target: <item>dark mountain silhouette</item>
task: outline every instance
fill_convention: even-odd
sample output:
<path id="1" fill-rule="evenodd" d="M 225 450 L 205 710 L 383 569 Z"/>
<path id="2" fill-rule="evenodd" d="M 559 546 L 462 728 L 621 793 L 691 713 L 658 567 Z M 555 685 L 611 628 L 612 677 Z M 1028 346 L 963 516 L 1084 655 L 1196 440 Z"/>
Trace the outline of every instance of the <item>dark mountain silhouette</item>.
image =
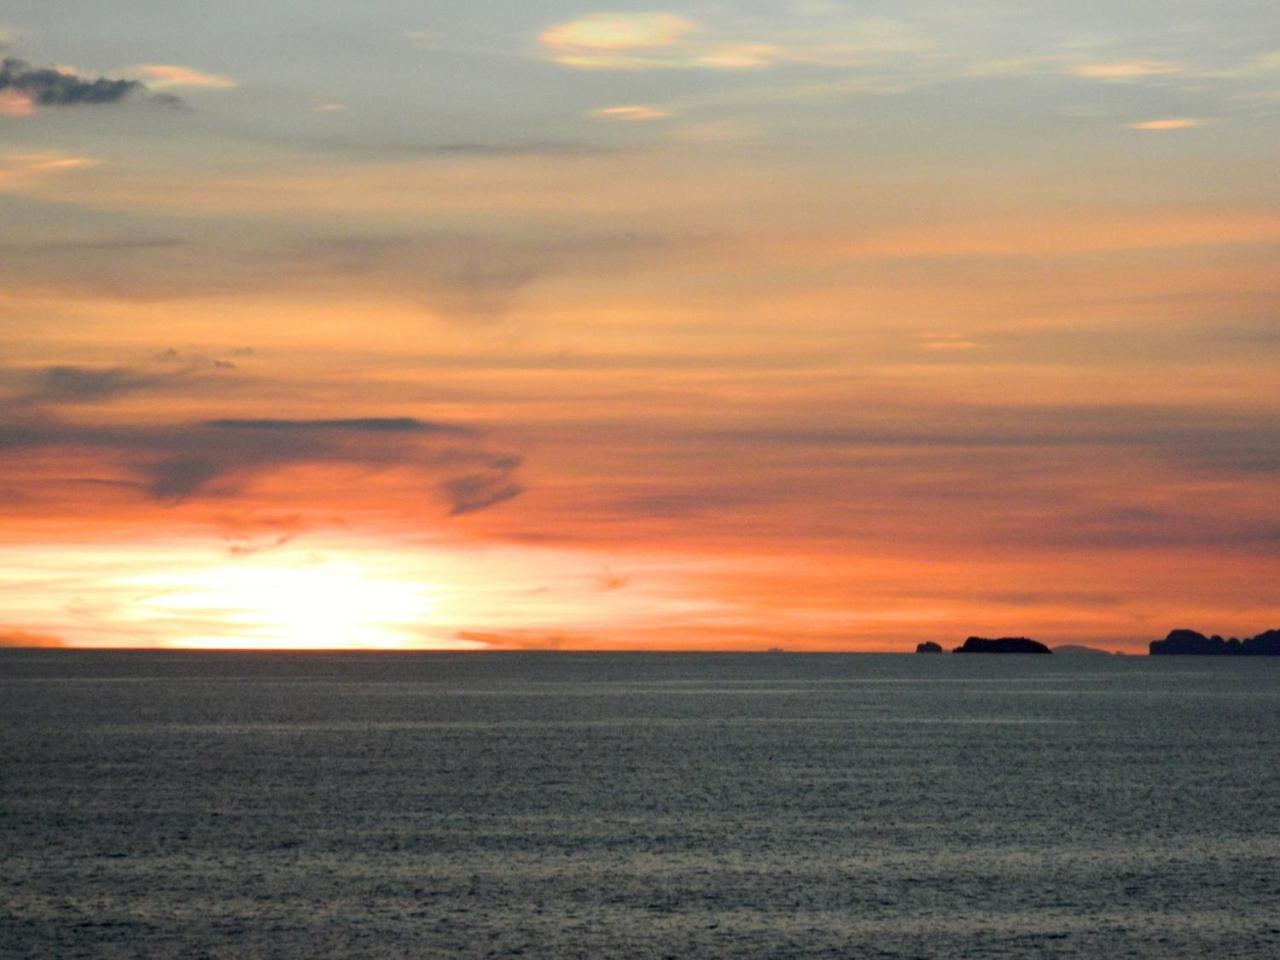
<path id="1" fill-rule="evenodd" d="M 935 642 L 930 641 L 918 644 L 916 648 L 916 653 L 923 653 L 927 654 L 940 653 L 944 652 L 942 646 Z"/>
<path id="2" fill-rule="evenodd" d="M 1225 639 L 1217 635 L 1208 637 L 1196 631 L 1185 629 L 1175 629 L 1163 640 L 1151 641 L 1149 655 L 1230 655 L 1253 656 L 1280 656 L 1280 629 L 1273 629 L 1243 640 L 1236 638 Z"/>
<path id="3" fill-rule="evenodd" d="M 961 647 L 955 648 L 954 653 L 982 653 L 1015 654 L 1031 653 L 1040 654 L 1049 654 L 1053 652 L 1046 646 L 1038 642 L 1024 637 L 992 639 L 970 636 Z"/>

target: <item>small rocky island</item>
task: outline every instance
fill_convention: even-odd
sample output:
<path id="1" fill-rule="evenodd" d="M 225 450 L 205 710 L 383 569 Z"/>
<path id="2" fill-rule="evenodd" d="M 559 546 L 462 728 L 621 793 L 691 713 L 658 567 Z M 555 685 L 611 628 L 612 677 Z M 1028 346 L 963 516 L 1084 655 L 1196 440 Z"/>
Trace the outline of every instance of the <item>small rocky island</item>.
<path id="1" fill-rule="evenodd" d="M 1149 649 L 1150 655 L 1205 655 L 1280 656 L 1280 629 L 1269 630 L 1251 638 L 1240 639 L 1236 638 L 1225 639 L 1217 635 L 1208 637 L 1196 631 L 1185 629 L 1177 629 L 1170 632 L 1164 640 L 1151 641 Z"/>
<path id="2" fill-rule="evenodd" d="M 1035 640 L 1023 637 L 1011 637 L 993 639 L 970 636 L 962 646 L 954 649 L 954 653 L 1029 654 L 1052 654 L 1051 649 Z"/>
<path id="3" fill-rule="evenodd" d="M 916 648 L 916 653 L 921 654 L 940 654 L 944 652 L 943 647 L 935 642 L 930 641 L 919 643 Z"/>

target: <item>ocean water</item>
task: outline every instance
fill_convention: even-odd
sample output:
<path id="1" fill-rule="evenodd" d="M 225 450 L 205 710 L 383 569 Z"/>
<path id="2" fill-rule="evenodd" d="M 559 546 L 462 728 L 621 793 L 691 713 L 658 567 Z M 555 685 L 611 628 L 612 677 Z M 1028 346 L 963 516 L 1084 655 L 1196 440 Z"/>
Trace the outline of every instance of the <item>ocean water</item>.
<path id="1" fill-rule="evenodd" d="M 1276 958 L 1280 953 L 1280 659 L 943 656 L 451 654 L 419 655 L 139 653 L 0 650 L 0 956 L 41 958 L 476 957 Z"/>

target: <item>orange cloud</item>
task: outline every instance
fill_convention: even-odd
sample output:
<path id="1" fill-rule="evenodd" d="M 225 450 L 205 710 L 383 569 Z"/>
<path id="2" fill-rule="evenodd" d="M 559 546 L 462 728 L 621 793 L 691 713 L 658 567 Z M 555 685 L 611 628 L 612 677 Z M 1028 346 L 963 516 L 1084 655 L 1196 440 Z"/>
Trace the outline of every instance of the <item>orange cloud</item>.
<path id="1" fill-rule="evenodd" d="M 39 648 L 61 647 L 66 645 L 63 640 L 52 635 L 18 630 L 0 630 L 0 647 Z"/>
<path id="2" fill-rule="evenodd" d="M 14 90 L 0 90 L 0 117 L 26 117 L 35 113 L 35 101 L 28 95 L 22 92 Z"/>
<path id="3" fill-rule="evenodd" d="M 0 192 L 20 189 L 50 174 L 94 166 L 99 162 L 95 158 L 73 156 L 57 153 L 39 153 L 37 154 L 16 154 L 0 155 Z"/>

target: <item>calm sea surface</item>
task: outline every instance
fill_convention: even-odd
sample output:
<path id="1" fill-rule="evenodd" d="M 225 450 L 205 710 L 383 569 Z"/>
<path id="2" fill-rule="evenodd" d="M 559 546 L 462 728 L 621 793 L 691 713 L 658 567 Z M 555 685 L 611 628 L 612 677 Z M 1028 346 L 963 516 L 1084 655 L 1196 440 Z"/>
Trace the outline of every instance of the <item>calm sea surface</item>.
<path id="1" fill-rule="evenodd" d="M 1280 660 L 1104 657 L 492 654 L 430 655 L 119 653 L 0 650 L 0 954 L 4 957 L 577 957 L 1280 958 Z"/>

